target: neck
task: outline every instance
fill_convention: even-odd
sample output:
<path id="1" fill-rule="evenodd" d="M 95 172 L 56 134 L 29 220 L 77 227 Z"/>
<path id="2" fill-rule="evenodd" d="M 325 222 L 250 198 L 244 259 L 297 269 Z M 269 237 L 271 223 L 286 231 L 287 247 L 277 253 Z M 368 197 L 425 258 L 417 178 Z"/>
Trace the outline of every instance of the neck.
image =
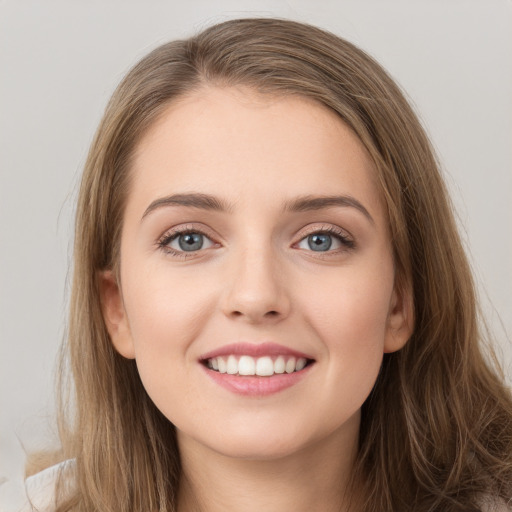
<path id="1" fill-rule="evenodd" d="M 268 512 L 281 512 L 288 509 L 297 512 L 349 512 L 349 499 L 355 504 L 355 496 L 349 496 L 350 479 L 355 460 L 359 417 L 356 417 L 347 437 L 347 424 L 342 432 L 337 432 L 292 454 L 274 459 L 257 460 L 228 457 L 212 450 L 182 435 L 178 435 L 182 462 L 182 477 L 180 487 L 178 512 L 228 512 L 235 511 L 254 512 L 264 510 Z"/>

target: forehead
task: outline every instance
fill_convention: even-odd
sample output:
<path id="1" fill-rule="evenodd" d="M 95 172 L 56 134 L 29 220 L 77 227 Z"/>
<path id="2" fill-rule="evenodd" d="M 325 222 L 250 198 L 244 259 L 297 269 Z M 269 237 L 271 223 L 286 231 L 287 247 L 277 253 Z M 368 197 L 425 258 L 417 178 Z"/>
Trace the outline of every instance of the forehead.
<path id="1" fill-rule="evenodd" d="M 148 131 L 137 146 L 133 160 L 132 193 L 145 196 L 145 202 L 165 194 L 194 191 L 247 201 L 271 194 L 277 199 L 286 200 L 298 195 L 357 194 L 359 200 L 369 202 L 369 209 L 381 209 L 381 203 L 373 162 L 360 140 L 338 115 L 316 101 L 296 95 L 280 96 L 263 95 L 246 88 L 225 88 L 207 87 L 181 98 L 170 105 Z"/>

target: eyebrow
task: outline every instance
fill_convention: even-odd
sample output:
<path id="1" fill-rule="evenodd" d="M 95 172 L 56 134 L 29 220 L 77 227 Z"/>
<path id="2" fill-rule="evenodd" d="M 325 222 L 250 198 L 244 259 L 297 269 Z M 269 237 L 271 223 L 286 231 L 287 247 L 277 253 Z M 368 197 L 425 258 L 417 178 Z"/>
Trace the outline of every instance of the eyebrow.
<path id="1" fill-rule="evenodd" d="M 225 212 L 231 210 L 231 206 L 218 198 L 207 194 L 195 193 L 185 193 L 183 194 L 177 194 L 157 199 L 150 204 L 144 213 L 141 220 L 142 220 L 153 211 L 160 208 L 170 206 L 180 206 L 191 207 L 205 210 Z"/>
<path id="2" fill-rule="evenodd" d="M 182 206 L 196 208 L 209 211 L 227 212 L 233 210 L 233 206 L 218 198 L 209 194 L 197 193 L 183 193 L 172 195 L 157 199 L 150 204 L 142 216 L 142 220 L 152 212 L 162 207 L 175 206 Z M 315 211 L 325 209 L 332 207 L 352 207 L 359 211 L 374 225 L 374 220 L 363 204 L 353 197 L 345 195 L 337 196 L 321 196 L 305 195 L 286 202 L 284 208 L 284 212 L 298 212 Z"/>
<path id="3" fill-rule="evenodd" d="M 367 209 L 363 205 L 363 204 L 353 197 L 345 195 L 337 196 L 318 196 L 306 195 L 290 201 L 285 204 L 285 211 L 298 212 L 302 212 L 320 210 L 332 207 L 351 207 L 356 209 L 362 213 L 374 225 L 374 220 Z"/>

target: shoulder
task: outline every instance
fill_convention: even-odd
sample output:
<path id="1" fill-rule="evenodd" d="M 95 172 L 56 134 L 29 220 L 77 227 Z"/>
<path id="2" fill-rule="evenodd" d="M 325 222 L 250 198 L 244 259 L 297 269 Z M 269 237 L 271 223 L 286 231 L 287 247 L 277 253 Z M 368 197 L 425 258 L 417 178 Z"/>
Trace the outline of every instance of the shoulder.
<path id="1" fill-rule="evenodd" d="M 26 479 L 25 483 L 26 493 L 28 500 L 21 512 L 29 512 L 33 511 L 44 512 L 54 512 L 56 507 L 56 488 L 59 478 L 63 478 L 65 484 L 73 484 L 75 462 L 73 459 L 69 459 L 46 469 Z"/>

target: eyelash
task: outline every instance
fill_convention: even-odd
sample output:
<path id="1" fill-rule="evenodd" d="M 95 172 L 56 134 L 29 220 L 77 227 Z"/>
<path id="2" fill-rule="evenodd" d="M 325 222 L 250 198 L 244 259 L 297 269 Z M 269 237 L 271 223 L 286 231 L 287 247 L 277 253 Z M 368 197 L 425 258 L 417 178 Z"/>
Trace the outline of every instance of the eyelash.
<path id="1" fill-rule="evenodd" d="M 202 229 L 187 226 L 182 228 L 179 227 L 170 232 L 166 232 L 157 242 L 157 247 L 166 253 L 178 258 L 187 259 L 193 257 L 202 250 L 196 251 L 177 251 L 169 246 L 170 243 L 180 236 L 188 234 L 199 234 L 211 240 L 214 245 L 218 245 L 213 241 L 211 236 Z M 348 251 L 353 250 L 356 246 L 354 240 L 348 236 L 345 232 L 338 228 L 329 225 L 312 229 L 304 234 L 299 241 L 292 245 L 295 246 L 310 236 L 316 234 L 330 235 L 337 239 L 343 245 L 343 249 L 315 252 L 317 257 L 327 257 L 338 254 L 340 251 Z"/>
<path id="2" fill-rule="evenodd" d="M 177 251 L 169 246 L 170 243 L 180 236 L 188 234 L 198 234 L 212 240 L 212 236 L 207 233 L 202 229 L 187 226 L 183 227 L 174 228 L 171 232 L 167 232 L 157 241 L 157 246 L 166 253 L 178 258 L 187 259 L 196 255 L 200 251 Z M 214 241 L 213 245 L 218 245 Z"/>
<path id="3" fill-rule="evenodd" d="M 316 254 L 317 256 L 326 257 L 337 254 L 341 251 L 346 251 L 355 249 L 356 246 L 354 240 L 344 231 L 334 226 L 330 225 L 326 225 L 319 228 L 316 227 L 305 233 L 299 241 L 295 245 L 296 245 L 308 237 L 315 234 L 320 234 L 329 235 L 339 240 L 344 249 L 339 249 L 335 250 L 318 252 Z"/>

